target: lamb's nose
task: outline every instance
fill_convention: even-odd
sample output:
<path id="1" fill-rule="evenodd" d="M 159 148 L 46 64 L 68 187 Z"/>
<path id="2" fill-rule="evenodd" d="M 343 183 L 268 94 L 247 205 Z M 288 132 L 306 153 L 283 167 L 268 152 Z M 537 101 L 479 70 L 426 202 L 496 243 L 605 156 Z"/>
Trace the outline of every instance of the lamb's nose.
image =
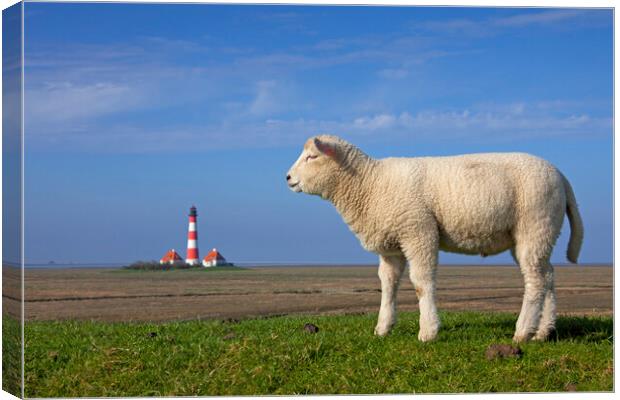
<path id="1" fill-rule="evenodd" d="M 291 178 L 290 174 L 286 176 L 286 180 L 289 181 Z"/>

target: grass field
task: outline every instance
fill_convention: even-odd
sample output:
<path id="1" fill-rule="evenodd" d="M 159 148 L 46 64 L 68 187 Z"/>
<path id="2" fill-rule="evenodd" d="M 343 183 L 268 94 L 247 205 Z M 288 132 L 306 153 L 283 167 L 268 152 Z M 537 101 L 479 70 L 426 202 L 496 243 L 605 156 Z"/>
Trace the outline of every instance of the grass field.
<path id="1" fill-rule="evenodd" d="M 10 393 L 18 397 L 21 397 L 21 348 L 21 330 L 20 321 L 10 316 L 5 315 L 3 318 L 2 331 L 2 390 Z"/>
<path id="2" fill-rule="evenodd" d="M 25 393 L 27 397 L 203 395 L 418 393 L 586 391 L 613 391 L 613 326 L 611 318 L 603 316 L 579 317 L 559 317 L 555 338 L 549 342 L 523 344 L 523 357 L 487 360 L 484 352 L 491 343 L 510 343 L 517 315 L 505 313 L 446 312 L 441 314 L 443 325 L 437 341 L 423 344 L 417 340 L 418 313 L 404 312 L 391 335 L 382 339 L 372 335 L 376 314 L 316 316 L 304 315 L 225 321 L 214 320 L 158 323 L 74 321 L 31 321 L 26 323 L 26 348 Z M 315 323 L 320 331 L 314 334 L 302 330 L 305 323 Z"/>
<path id="3" fill-rule="evenodd" d="M 487 360 L 484 352 L 491 343 L 510 343 L 523 294 L 523 282 L 518 268 L 498 266 L 439 266 L 437 296 L 444 323 L 437 342 L 422 344 L 417 339 L 417 299 L 412 285 L 405 278 L 398 295 L 399 323 L 390 337 L 378 338 L 373 335 L 381 295 L 376 266 L 323 266 L 161 271 L 125 271 L 106 268 L 32 269 L 25 270 L 25 393 L 27 397 L 285 394 L 309 393 L 320 394 L 559 391 L 609 391 L 613 389 L 613 267 L 593 266 L 557 266 L 556 277 L 559 319 L 557 336 L 550 342 L 525 344 L 522 358 Z M 20 315 L 19 291 L 3 292 L 3 313 L 15 317 Z M 18 276 L 3 268 L 4 281 L 19 283 Z M 315 334 L 302 331 L 307 322 L 316 324 L 321 330 Z M 4 366 L 15 362 L 5 357 Z M 14 321 L 6 316 L 3 323 Z"/>

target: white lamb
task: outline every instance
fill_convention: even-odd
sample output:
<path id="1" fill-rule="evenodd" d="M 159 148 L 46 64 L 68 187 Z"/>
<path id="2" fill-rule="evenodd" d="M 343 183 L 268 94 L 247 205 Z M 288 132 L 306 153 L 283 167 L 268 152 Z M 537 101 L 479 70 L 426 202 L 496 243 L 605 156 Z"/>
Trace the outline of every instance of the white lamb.
<path id="1" fill-rule="evenodd" d="M 292 191 L 318 195 L 332 202 L 364 248 L 379 255 L 379 274 L 382 290 L 381 305 L 375 334 L 383 336 L 389 333 L 396 320 L 396 294 L 400 278 L 408 260 L 410 277 L 415 287 L 420 309 L 419 341 L 428 341 L 436 338 L 440 323 L 435 303 L 435 276 L 439 250 L 468 254 L 494 255 L 509 250 L 522 271 L 525 284 L 525 293 L 513 340 L 519 342 L 531 339 L 544 340 L 554 328 L 556 315 L 553 269 L 549 259 L 563 223 L 564 214 L 568 214 L 571 230 L 567 259 L 576 264 L 583 237 L 583 226 L 572 189 L 567 179 L 553 166 L 545 160 L 524 153 L 494 153 L 441 157 L 373 159 L 351 144 L 335 136 L 321 135 L 307 140 L 299 158 L 290 169 L 286 178 Z"/>

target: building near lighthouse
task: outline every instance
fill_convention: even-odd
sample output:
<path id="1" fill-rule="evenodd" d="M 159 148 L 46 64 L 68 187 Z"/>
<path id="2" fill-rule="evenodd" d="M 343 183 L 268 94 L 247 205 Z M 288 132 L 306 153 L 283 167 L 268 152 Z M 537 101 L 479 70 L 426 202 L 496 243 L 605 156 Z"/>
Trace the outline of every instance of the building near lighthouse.
<path id="1" fill-rule="evenodd" d="M 217 266 L 230 265 L 217 249 L 213 248 L 204 258 L 202 261 L 203 267 L 212 267 Z"/>
<path id="2" fill-rule="evenodd" d="M 170 249 L 160 260 L 160 264 L 180 265 L 184 262 L 181 256 L 173 249 Z"/>
<path id="3" fill-rule="evenodd" d="M 197 232 L 197 214 L 196 207 L 192 206 L 190 209 L 187 248 L 186 263 L 190 265 L 195 265 L 199 263 L 199 254 L 197 242 L 198 237 Z"/>
<path id="4" fill-rule="evenodd" d="M 233 264 L 227 261 L 221 253 L 214 247 L 201 261 L 199 258 L 198 242 L 197 223 L 197 209 L 193 204 L 189 211 L 189 222 L 187 240 L 187 251 L 185 260 L 173 249 L 168 251 L 160 260 L 160 265 L 172 265 L 176 266 L 186 264 L 192 266 L 216 267 L 217 266 L 233 266 Z"/>

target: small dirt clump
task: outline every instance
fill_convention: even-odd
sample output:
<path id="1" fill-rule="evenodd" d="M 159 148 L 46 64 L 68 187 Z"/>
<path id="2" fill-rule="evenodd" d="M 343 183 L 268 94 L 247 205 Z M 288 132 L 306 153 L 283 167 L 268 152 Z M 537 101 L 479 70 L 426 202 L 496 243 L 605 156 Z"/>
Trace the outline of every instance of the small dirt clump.
<path id="1" fill-rule="evenodd" d="M 512 357 L 519 358 L 523 354 L 521 349 L 519 347 L 515 347 L 511 345 L 503 344 L 493 344 L 487 348 L 485 353 L 487 360 L 492 360 L 498 358 L 505 358 Z"/>
<path id="2" fill-rule="evenodd" d="M 319 329 L 316 325 L 310 323 L 306 323 L 304 326 L 304 330 L 307 332 L 312 333 L 316 333 L 320 330 Z"/>
<path id="3" fill-rule="evenodd" d="M 573 383 L 569 383 L 565 385 L 565 390 L 570 392 L 577 391 L 577 386 Z"/>

